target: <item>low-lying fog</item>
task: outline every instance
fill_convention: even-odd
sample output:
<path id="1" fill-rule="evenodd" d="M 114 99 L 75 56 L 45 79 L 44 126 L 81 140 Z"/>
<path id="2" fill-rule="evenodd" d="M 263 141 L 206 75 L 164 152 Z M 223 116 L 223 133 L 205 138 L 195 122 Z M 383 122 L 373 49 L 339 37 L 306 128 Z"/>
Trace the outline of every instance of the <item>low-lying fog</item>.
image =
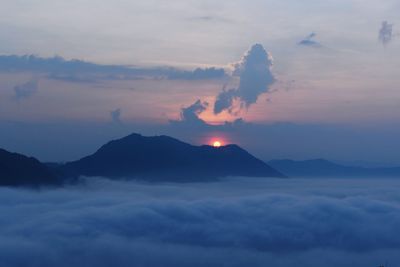
<path id="1" fill-rule="evenodd" d="M 86 180 L 86 185 L 72 186 L 61 189 L 43 189 L 39 191 L 23 189 L 0 188 L 0 267 L 33 266 L 37 267 L 104 266 L 175 266 L 243 266 L 247 267 L 284 266 L 310 267 L 317 266 L 376 266 L 387 263 L 394 265 L 400 263 L 400 180 L 390 179 L 270 179 L 234 178 L 212 183 L 169 184 L 149 184 L 134 182 L 120 182 L 92 178 Z"/>

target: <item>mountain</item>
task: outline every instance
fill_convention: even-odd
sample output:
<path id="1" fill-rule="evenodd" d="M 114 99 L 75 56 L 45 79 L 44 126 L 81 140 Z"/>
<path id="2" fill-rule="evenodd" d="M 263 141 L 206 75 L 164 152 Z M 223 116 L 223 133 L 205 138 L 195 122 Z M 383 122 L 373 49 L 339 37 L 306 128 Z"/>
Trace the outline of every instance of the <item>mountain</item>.
<path id="1" fill-rule="evenodd" d="M 37 159 L 19 154 L 6 151 L 7 150 L 0 149 L 0 186 L 30 186 L 53 185 L 58 184 L 58 179 L 44 164 L 40 163 Z"/>
<path id="2" fill-rule="evenodd" d="M 362 177 L 400 177 L 400 167 L 390 167 L 370 168 L 362 167 L 346 166 L 331 162 L 323 159 L 319 159 L 300 161 L 289 160 L 273 160 L 268 162 L 269 165 L 281 172 L 292 177 Z"/>
<path id="3" fill-rule="evenodd" d="M 151 181 L 178 181 L 185 182 L 205 180 L 228 176 L 273 177 L 284 177 L 284 175 L 269 166 L 265 163 L 251 155 L 237 145 L 229 145 L 217 148 L 209 146 L 193 146 L 170 137 L 164 136 L 145 137 L 138 134 L 132 134 L 121 139 L 112 141 L 104 145 L 94 154 L 73 162 L 67 163 L 63 168 L 64 173 L 88 176 L 101 176 L 115 178 L 127 178 L 131 177 L 145 179 Z"/>

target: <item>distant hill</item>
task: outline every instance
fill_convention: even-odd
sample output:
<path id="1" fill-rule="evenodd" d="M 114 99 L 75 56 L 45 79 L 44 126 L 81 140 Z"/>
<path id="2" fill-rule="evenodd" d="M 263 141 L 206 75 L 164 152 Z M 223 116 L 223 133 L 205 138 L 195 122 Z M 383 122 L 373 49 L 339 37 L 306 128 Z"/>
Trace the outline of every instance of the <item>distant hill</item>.
<path id="1" fill-rule="evenodd" d="M 188 144 L 167 136 L 161 136 L 147 137 L 137 134 L 132 134 L 121 139 L 112 141 L 104 145 L 94 154 L 73 162 L 68 163 L 62 167 L 64 173 L 88 176 L 101 176 L 113 178 L 139 178 L 151 181 L 177 181 L 186 182 L 203 180 L 229 176 L 272 177 L 284 177 L 284 175 L 269 166 L 265 163 L 251 155 L 237 145 L 229 145 L 218 148 L 207 146 L 195 146 Z"/>
<path id="2" fill-rule="evenodd" d="M 15 153 L 12 153 L 2 149 L 0 149 L 0 186 L 33 186 L 50 185 L 54 185 L 59 183 L 59 181 L 55 175 L 43 164 L 34 158 Z"/>
<path id="3" fill-rule="evenodd" d="M 291 177 L 360 177 L 400 177 L 400 167 L 386 168 L 372 168 L 360 167 L 346 166 L 334 163 L 327 160 L 321 159 L 316 159 L 312 160 L 299 161 L 289 160 L 273 160 L 268 162 L 269 165 L 281 172 Z"/>

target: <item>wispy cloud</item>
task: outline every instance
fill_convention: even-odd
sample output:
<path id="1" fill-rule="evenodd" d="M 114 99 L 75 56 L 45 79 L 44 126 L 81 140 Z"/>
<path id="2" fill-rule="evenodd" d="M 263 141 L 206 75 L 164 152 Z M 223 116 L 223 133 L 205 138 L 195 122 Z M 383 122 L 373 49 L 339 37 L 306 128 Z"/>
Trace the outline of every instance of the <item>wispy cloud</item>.
<path id="1" fill-rule="evenodd" d="M 385 45 L 389 44 L 392 40 L 393 34 L 393 24 L 388 23 L 387 21 L 383 21 L 381 27 L 379 31 L 379 36 L 378 38 L 380 42 L 384 45 Z"/>
<path id="2" fill-rule="evenodd" d="M 232 22 L 232 20 L 224 17 L 212 15 L 205 15 L 201 16 L 195 16 L 188 19 L 194 21 L 207 22 L 226 22 L 224 23 Z"/>
<path id="3" fill-rule="evenodd" d="M 27 99 L 31 97 L 38 92 L 39 89 L 37 80 L 32 80 L 28 82 L 14 87 L 15 99 L 18 101 L 25 99 Z"/>
<path id="4" fill-rule="evenodd" d="M 318 48 L 320 48 L 323 46 L 319 42 L 315 40 L 315 38 L 317 34 L 313 32 L 312 32 L 302 40 L 299 43 L 298 41 L 298 45 L 303 46 Z"/>
<path id="5" fill-rule="evenodd" d="M 117 109 L 110 111 L 110 116 L 113 122 L 116 123 L 121 123 L 121 116 L 122 112 L 121 108 L 117 108 Z"/>

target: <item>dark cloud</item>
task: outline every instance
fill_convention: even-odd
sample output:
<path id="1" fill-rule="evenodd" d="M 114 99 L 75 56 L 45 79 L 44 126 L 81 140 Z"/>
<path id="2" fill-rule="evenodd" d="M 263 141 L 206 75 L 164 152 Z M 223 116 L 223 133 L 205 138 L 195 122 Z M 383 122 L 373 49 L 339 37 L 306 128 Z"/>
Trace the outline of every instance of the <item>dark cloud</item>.
<path id="1" fill-rule="evenodd" d="M 201 100 L 197 100 L 197 101 L 188 107 L 185 107 L 181 109 L 180 120 L 178 121 L 169 121 L 173 124 L 181 124 L 192 125 L 203 126 L 207 124 L 203 121 L 203 120 L 199 118 L 199 116 L 202 112 L 206 110 L 209 104 L 206 102 L 202 102 Z"/>
<path id="2" fill-rule="evenodd" d="M 298 45 L 303 46 L 305 46 L 317 48 L 321 48 L 322 46 L 319 42 L 315 40 L 316 34 L 314 32 L 310 34 L 305 38 L 298 43 Z"/>
<path id="3" fill-rule="evenodd" d="M 272 59 L 261 44 L 254 44 L 243 58 L 241 62 L 237 64 L 234 74 L 240 77 L 239 87 L 227 90 L 225 88 L 217 97 L 214 107 L 214 113 L 217 114 L 225 110 L 227 110 L 232 113 L 235 108 L 241 109 L 246 108 L 255 103 L 260 95 L 269 91 L 270 87 L 275 81 L 274 77 L 271 71 L 272 63 Z M 235 100 L 239 102 L 239 107 L 234 107 Z"/>
<path id="4" fill-rule="evenodd" d="M 0 71 L 35 71 L 40 72 L 65 73 L 82 72 L 80 73 L 93 72 L 125 73 L 127 73 L 131 70 L 125 66 L 109 65 L 101 65 L 87 62 L 80 60 L 66 60 L 60 56 L 56 56 L 51 58 L 44 58 L 33 55 L 26 55 L 22 56 L 12 55 L 4 55 L 0 57 Z"/>
<path id="5" fill-rule="evenodd" d="M 278 266 L 282 267 L 353 266 L 377 266 L 387 261 L 391 264 L 399 262 L 400 236 L 398 229 L 400 222 L 400 209 L 397 188 L 400 184 L 394 180 L 379 180 L 255 179 L 233 179 L 214 183 L 178 185 L 174 184 L 150 185 L 135 183 L 113 182 L 105 180 L 87 180 L 87 187 L 73 187 L 56 190 L 44 190 L 37 192 L 0 188 L 0 211 L 2 215 L 0 222 L 0 266 L 60 266 L 163 266 L 167 267 L 194 266 Z"/>
<path id="6" fill-rule="evenodd" d="M 214 113 L 217 114 L 218 114 L 224 110 L 227 109 L 229 113 L 232 113 L 233 111 L 234 104 L 234 100 L 237 94 L 237 90 L 235 89 L 231 89 L 227 90 L 224 88 L 222 92 L 217 96 L 216 101 L 214 105 Z"/>
<path id="7" fill-rule="evenodd" d="M 386 45 L 392 41 L 393 31 L 393 24 L 389 24 L 387 21 L 383 21 L 381 27 L 379 31 L 379 41 L 384 45 Z"/>
<path id="8" fill-rule="evenodd" d="M 226 120 L 224 124 L 216 125 L 209 124 L 198 116 L 207 109 L 209 105 L 207 102 L 203 102 L 200 100 L 198 100 L 190 106 L 181 109 L 180 118 L 179 120 L 169 120 L 170 123 L 167 127 L 166 131 L 172 131 L 174 135 L 176 131 L 184 132 L 193 134 L 192 129 L 196 128 L 195 132 L 198 134 L 202 134 L 202 133 L 219 131 L 222 132 L 227 131 L 225 132 L 233 131 L 234 127 L 241 126 L 248 124 L 242 118 L 238 118 L 235 120 L 230 122 Z"/>
<path id="9" fill-rule="evenodd" d="M 32 72 L 47 73 L 47 77 L 51 79 L 60 80 L 68 82 L 78 82 L 80 83 L 95 82 L 99 80 L 131 80 L 148 78 L 155 79 L 194 80 L 221 79 L 226 76 L 225 70 L 220 68 L 197 68 L 192 71 L 182 70 L 171 67 L 163 67 L 143 68 L 131 66 L 117 65 L 102 65 L 79 60 L 67 60 L 58 56 L 51 58 L 43 58 L 32 55 L 18 56 L 13 55 L 9 56 L 0 56 L 0 71 L 9 72 L 24 72 L 28 71 Z"/>
<path id="10" fill-rule="evenodd" d="M 17 101 L 29 98 L 35 94 L 36 94 L 39 88 L 38 86 L 38 82 L 37 80 L 33 80 L 28 82 L 14 87 L 15 98 Z"/>
<path id="11" fill-rule="evenodd" d="M 112 110 L 110 113 L 111 118 L 113 122 L 117 123 L 121 123 L 121 115 L 122 111 L 119 107 L 118 109 Z"/>

